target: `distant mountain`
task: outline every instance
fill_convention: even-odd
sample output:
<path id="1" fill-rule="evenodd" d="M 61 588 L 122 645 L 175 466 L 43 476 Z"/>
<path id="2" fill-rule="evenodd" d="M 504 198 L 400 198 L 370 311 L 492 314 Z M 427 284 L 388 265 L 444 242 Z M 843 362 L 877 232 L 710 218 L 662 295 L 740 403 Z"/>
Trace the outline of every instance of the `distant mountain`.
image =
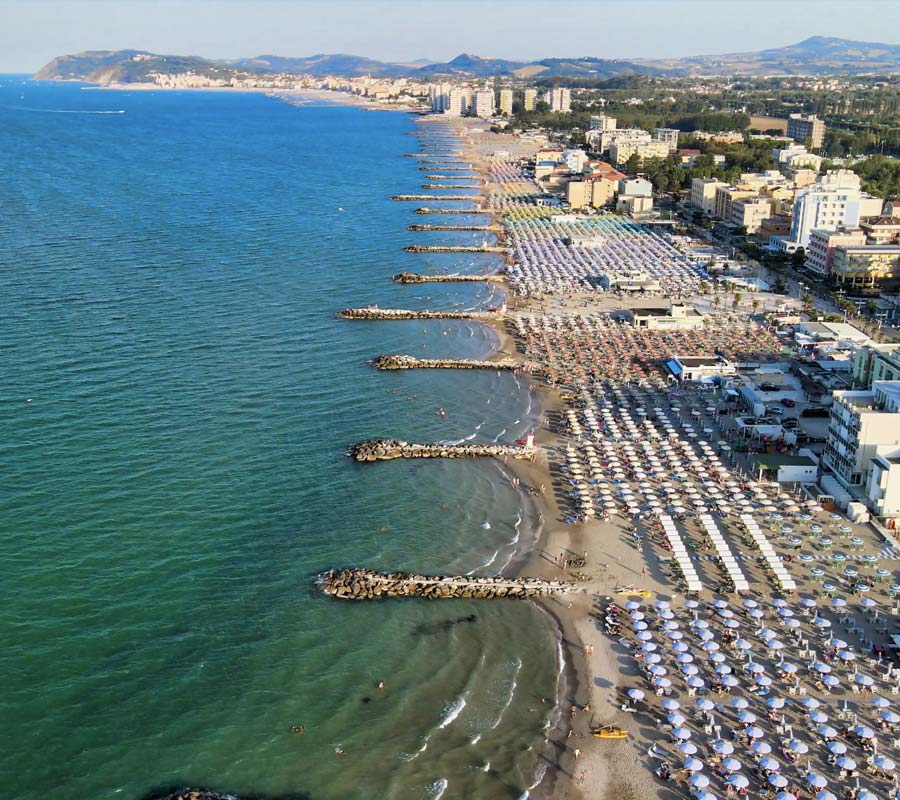
<path id="1" fill-rule="evenodd" d="M 755 52 L 700 56 L 668 60 L 637 60 L 640 66 L 654 66 L 666 71 L 674 71 L 683 75 L 699 74 L 716 75 L 814 75 L 881 72 L 900 72 L 900 45 L 853 41 L 832 37 L 814 36 L 797 44 Z"/>
<path id="2" fill-rule="evenodd" d="M 387 63 L 363 57 L 343 54 L 317 54 L 303 58 L 282 57 L 270 55 L 264 55 L 254 58 L 229 61 L 228 65 L 241 69 L 254 72 L 275 73 L 307 74 L 319 76 L 329 75 L 387 77 L 397 77 L 411 74 L 417 66 Z"/>
<path id="3" fill-rule="evenodd" d="M 707 75 L 814 75 L 900 72 L 900 45 L 860 42 L 836 38 L 814 36 L 798 44 L 755 52 L 699 56 L 677 59 L 605 59 L 593 57 L 563 58 L 523 61 L 487 58 L 465 53 L 445 63 L 392 63 L 346 54 L 320 54 L 299 58 L 266 55 L 229 61 L 218 61 L 189 56 L 159 55 L 137 50 L 95 51 L 57 57 L 36 74 L 37 79 L 72 79 L 100 83 L 145 81 L 150 72 L 172 73 L 188 71 L 219 77 L 241 70 L 260 74 L 271 73 L 387 77 L 409 76 L 423 80 L 444 75 L 480 79 L 494 76 L 524 78 L 601 78 L 633 74 L 680 76 Z"/>

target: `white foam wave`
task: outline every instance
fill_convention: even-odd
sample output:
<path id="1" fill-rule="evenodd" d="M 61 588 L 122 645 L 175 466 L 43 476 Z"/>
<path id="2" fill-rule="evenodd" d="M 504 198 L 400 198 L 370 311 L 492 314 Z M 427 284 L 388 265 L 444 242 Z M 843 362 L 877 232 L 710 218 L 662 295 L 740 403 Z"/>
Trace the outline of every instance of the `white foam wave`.
<path id="1" fill-rule="evenodd" d="M 438 726 L 438 730 L 445 728 L 455 720 L 466 706 L 466 701 L 465 696 L 461 696 L 452 703 L 448 703 L 444 708 L 442 719 Z"/>
<path id="2" fill-rule="evenodd" d="M 530 797 L 530 792 L 536 788 L 542 781 L 546 773 L 547 765 L 542 763 L 537 766 L 535 774 L 535 780 L 523 793 L 517 800 L 528 800 Z"/>
<path id="3" fill-rule="evenodd" d="M 493 440 L 494 443 L 498 442 L 501 437 L 507 433 L 507 429 L 504 428 Z"/>
<path id="4" fill-rule="evenodd" d="M 426 796 L 430 800 L 439 800 L 444 794 L 448 786 L 448 780 L 445 778 L 439 778 L 432 783 L 428 788 Z"/>

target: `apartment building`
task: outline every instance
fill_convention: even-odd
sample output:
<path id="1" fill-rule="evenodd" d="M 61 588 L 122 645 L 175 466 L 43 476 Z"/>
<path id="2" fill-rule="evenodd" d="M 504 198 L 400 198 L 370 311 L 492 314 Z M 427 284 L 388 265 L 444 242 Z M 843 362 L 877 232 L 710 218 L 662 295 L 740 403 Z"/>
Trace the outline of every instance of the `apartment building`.
<path id="1" fill-rule="evenodd" d="M 818 228 L 830 229 L 834 230 L 840 227 L 851 228 L 857 227 L 860 217 L 861 194 L 859 177 L 853 172 L 846 170 L 828 171 L 817 183 L 799 191 L 793 207 L 793 220 L 790 241 L 796 247 L 808 247 L 811 230 Z"/>
<path id="2" fill-rule="evenodd" d="M 868 342 L 854 350 L 853 361 L 853 377 L 854 385 L 870 390 L 875 381 L 900 381 L 900 344 Z"/>
<path id="3" fill-rule="evenodd" d="M 636 155 L 643 160 L 653 158 L 666 158 L 669 154 L 669 146 L 665 142 L 651 141 L 640 144 L 615 139 L 610 146 L 609 151 L 610 160 L 617 164 L 624 164 L 632 155 Z"/>
<path id="4" fill-rule="evenodd" d="M 871 390 L 846 390 L 834 392 L 827 439 L 823 457 L 823 464 L 832 471 L 839 482 L 848 490 L 866 486 L 871 468 L 871 462 L 879 447 L 886 446 L 900 447 L 900 381 L 874 381 Z"/>
<path id="5" fill-rule="evenodd" d="M 704 214 L 711 215 L 715 213 L 716 197 L 716 192 L 720 187 L 725 188 L 727 183 L 711 178 L 693 178 L 691 184 L 691 204 L 702 211 Z"/>
<path id="6" fill-rule="evenodd" d="M 841 246 L 860 246 L 866 244 L 866 235 L 862 230 L 840 228 L 836 230 L 816 228 L 811 231 L 807 248 L 805 267 L 822 279 L 830 273 L 835 250 Z"/>
<path id="7" fill-rule="evenodd" d="M 875 216 L 860 219 L 860 227 L 865 234 L 869 243 L 883 245 L 900 243 L 900 218 L 892 216 Z"/>
<path id="8" fill-rule="evenodd" d="M 653 137 L 654 141 L 666 143 L 670 152 L 675 152 L 678 148 L 678 138 L 680 130 L 658 127 L 654 129 Z"/>
<path id="9" fill-rule="evenodd" d="M 633 128 L 619 129 L 613 128 L 605 131 L 601 131 L 599 142 L 599 152 L 607 152 L 614 142 L 622 144 L 630 143 L 639 144 L 649 144 L 652 140 L 651 135 L 643 129 Z"/>
<path id="10" fill-rule="evenodd" d="M 758 197 L 758 192 L 752 188 L 723 185 L 716 189 L 713 215 L 722 220 L 730 221 L 732 217 L 733 207 L 734 202 Z"/>
<path id="11" fill-rule="evenodd" d="M 826 126 L 824 122 L 815 115 L 805 116 L 801 114 L 790 114 L 787 123 L 787 135 L 797 142 L 804 142 L 809 138 L 814 149 L 822 148 Z"/>
<path id="12" fill-rule="evenodd" d="M 510 89 L 501 89 L 499 92 L 499 101 L 498 108 L 500 113 L 508 115 L 512 115 L 513 111 L 513 91 Z"/>
<path id="13" fill-rule="evenodd" d="M 534 111 L 538 93 L 536 89 L 525 89 L 523 93 L 523 108 L 525 112 Z"/>
<path id="14" fill-rule="evenodd" d="M 571 109 L 571 91 L 567 88 L 555 88 L 550 90 L 549 97 L 550 110 L 554 112 L 563 113 L 569 113 Z"/>
<path id="15" fill-rule="evenodd" d="M 734 225 L 744 228 L 748 234 L 756 234 L 763 222 L 772 215 L 772 200 L 765 197 L 754 197 L 736 200 L 731 203 L 731 215 L 729 219 Z"/>
<path id="16" fill-rule="evenodd" d="M 495 95 L 493 89 L 479 89 L 474 93 L 471 113 L 475 116 L 482 118 L 488 118 L 494 115 L 494 107 Z"/>
<path id="17" fill-rule="evenodd" d="M 847 246 L 837 246 L 833 256 L 829 278 L 831 283 L 850 293 L 871 294 L 878 294 L 886 282 L 900 279 L 900 245 L 875 245 Z"/>

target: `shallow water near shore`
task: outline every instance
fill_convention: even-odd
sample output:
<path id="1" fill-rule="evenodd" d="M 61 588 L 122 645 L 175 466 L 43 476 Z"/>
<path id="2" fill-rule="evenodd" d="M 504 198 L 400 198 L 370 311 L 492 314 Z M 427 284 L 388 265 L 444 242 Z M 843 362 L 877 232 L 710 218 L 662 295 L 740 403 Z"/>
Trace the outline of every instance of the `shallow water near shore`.
<path id="1" fill-rule="evenodd" d="M 319 597 L 310 581 L 321 568 L 352 564 L 436 572 L 492 572 L 509 564 L 535 534 L 523 500 L 496 462 L 399 462 L 355 466 L 342 453 L 347 444 L 366 437 L 512 442 L 533 427 L 539 409 L 524 380 L 503 372 L 376 372 L 365 362 L 381 352 L 480 358 L 497 347 L 493 333 L 472 322 L 353 323 L 333 318 L 341 307 L 475 308 L 500 300 L 495 286 L 474 284 L 399 286 L 388 277 L 403 270 L 489 271 L 494 256 L 405 255 L 404 244 L 479 242 L 482 234 L 409 233 L 417 203 L 390 202 L 392 193 L 418 193 L 424 175 L 404 153 L 418 150 L 409 116 L 318 105 L 298 107 L 256 94 L 81 91 L 77 84 L 32 84 L 4 77 L 0 91 L 0 348 L 0 467 L 4 476 L 0 510 L 0 672 L 3 676 L 0 796 L 14 800 L 139 797 L 156 786 L 191 783 L 238 793 L 323 798 L 518 797 L 533 780 L 541 731 L 557 679 L 556 644 L 545 616 L 528 604 L 472 602 L 345 604 Z"/>

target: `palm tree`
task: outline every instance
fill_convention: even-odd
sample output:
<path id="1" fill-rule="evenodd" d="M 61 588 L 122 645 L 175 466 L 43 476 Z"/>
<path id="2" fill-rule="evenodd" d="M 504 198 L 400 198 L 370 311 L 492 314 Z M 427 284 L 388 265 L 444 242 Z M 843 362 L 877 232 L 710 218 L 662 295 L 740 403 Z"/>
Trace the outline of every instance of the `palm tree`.
<path id="1" fill-rule="evenodd" d="M 733 309 L 737 309 L 739 307 L 742 297 L 742 293 L 738 292 L 735 292 L 733 298 Z"/>

